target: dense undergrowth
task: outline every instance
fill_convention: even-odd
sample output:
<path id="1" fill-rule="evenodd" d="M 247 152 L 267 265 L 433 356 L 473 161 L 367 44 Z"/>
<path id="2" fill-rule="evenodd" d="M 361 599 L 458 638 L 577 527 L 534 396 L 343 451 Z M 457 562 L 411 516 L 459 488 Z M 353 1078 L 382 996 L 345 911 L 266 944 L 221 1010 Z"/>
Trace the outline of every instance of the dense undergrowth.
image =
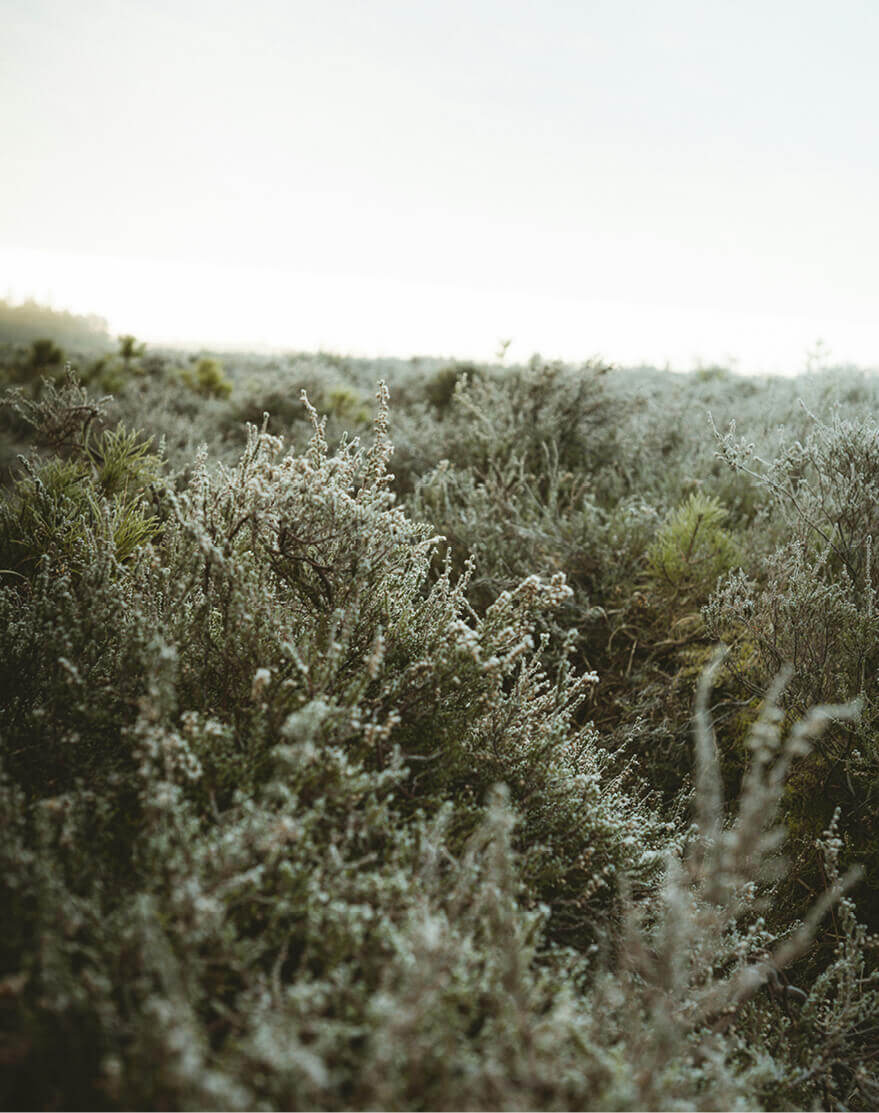
<path id="1" fill-rule="evenodd" d="M 0 859 L 0 1097 L 7 1108 L 874 1109 L 879 1099 L 879 996 L 874 935 L 879 925 L 879 622 L 875 542 L 879 526 L 879 382 L 854 370 L 766 382 L 714 371 L 686 377 L 541 362 L 508 368 L 299 356 L 281 359 L 148 354 L 128 337 L 117 355 L 82 361 L 83 384 L 24 348 L 7 353 L 0 544 Z"/>

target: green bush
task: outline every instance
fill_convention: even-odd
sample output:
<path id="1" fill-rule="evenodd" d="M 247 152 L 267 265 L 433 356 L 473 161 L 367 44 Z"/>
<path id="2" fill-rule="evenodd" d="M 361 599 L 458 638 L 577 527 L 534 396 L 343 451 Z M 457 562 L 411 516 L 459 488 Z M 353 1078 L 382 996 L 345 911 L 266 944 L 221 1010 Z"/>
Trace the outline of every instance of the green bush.
<path id="1" fill-rule="evenodd" d="M 139 344 L 134 336 L 130 335 L 122 335 L 118 338 L 119 350 L 119 356 L 122 360 L 126 373 L 130 371 L 132 361 L 138 360 L 143 356 L 146 346 L 143 342 Z"/>
<path id="2" fill-rule="evenodd" d="M 51 367 L 59 368 L 64 361 L 64 352 L 50 339 L 36 339 L 31 343 L 30 361 L 32 368 L 39 373 Z"/>
<path id="3" fill-rule="evenodd" d="M 147 510 L 146 487 L 160 474 L 161 461 L 136 432 L 127 431 L 122 425 L 93 434 L 94 423 L 101 418 L 101 405 L 93 405 L 74 379 L 67 386 L 58 391 L 49 384 L 40 404 L 28 403 L 20 393 L 9 397 L 25 420 L 35 426 L 37 437 L 63 453 L 44 462 L 22 460 L 22 469 L 0 511 L 0 574 L 28 579 L 33 575 L 47 556 L 62 569 L 85 569 L 97 551 L 107 552 L 117 563 L 125 562 L 160 529 L 158 519 Z"/>
<path id="4" fill-rule="evenodd" d="M 232 383 L 224 374 L 222 363 L 216 359 L 204 357 L 198 360 L 194 369 L 186 368 L 182 374 L 183 380 L 189 388 L 198 394 L 208 397 L 227 398 L 232 392 Z"/>
<path id="5" fill-rule="evenodd" d="M 370 418 L 369 410 L 357 392 L 341 384 L 329 390 L 324 397 L 323 401 L 328 412 L 343 421 L 361 424 L 368 422 Z"/>
<path id="6" fill-rule="evenodd" d="M 729 571 L 738 561 L 740 554 L 732 536 L 722 527 L 728 514 L 716 498 L 693 492 L 667 518 L 647 552 L 649 577 L 653 589 L 664 596 L 705 601 L 722 574 Z"/>

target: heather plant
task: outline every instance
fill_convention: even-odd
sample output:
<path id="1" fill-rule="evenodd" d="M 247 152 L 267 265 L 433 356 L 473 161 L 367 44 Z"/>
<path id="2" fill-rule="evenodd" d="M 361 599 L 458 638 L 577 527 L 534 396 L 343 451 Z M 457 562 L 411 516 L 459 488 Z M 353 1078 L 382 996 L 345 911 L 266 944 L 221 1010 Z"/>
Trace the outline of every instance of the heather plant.
<path id="1" fill-rule="evenodd" d="M 683 847 L 676 845 L 667 852 L 664 882 L 648 903 L 629 902 L 623 925 L 619 969 L 599 980 L 594 991 L 603 1021 L 618 1024 L 616 1048 L 623 1047 L 631 1065 L 627 1098 L 612 1104 L 638 1108 L 729 1108 L 792 1103 L 796 1108 L 833 1099 L 837 1071 L 847 1073 L 848 1099 L 863 1102 L 872 1091 L 871 1075 L 863 1069 L 863 1048 L 840 1051 L 827 1039 L 827 1057 L 816 1064 L 809 1040 L 810 1021 L 831 994 L 824 983 L 812 996 L 790 982 L 785 971 L 810 949 L 821 920 L 856 879 L 856 871 L 842 877 L 831 869 L 830 886 L 800 923 L 773 930 L 764 916 L 782 867 L 777 853 L 784 834 L 777 821 L 785 783 L 792 764 L 830 722 L 856 714 L 856 707 L 818 707 L 782 736 L 783 714 L 778 705 L 782 684 L 775 684 L 749 737 L 751 760 L 734 815 L 725 809 L 717 745 L 709 710 L 709 693 L 717 662 L 702 674 L 695 704 L 694 821 Z M 863 961 L 865 939 L 855 931 L 845 936 L 860 956 L 849 970 Z M 787 1019 L 785 1041 L 772 1041 L 779 1014 Z M 859 1003 L 872 1010 L 870 990 L 862 983 Z"/>
<path id="2" fill-rule="evenodd" d="M 458 797 L 453 847 L 477 828 L 487 788 L 503 777 L 523 809 L 524 868 L 561 938 L 580 939 L 594 932 L 593 916 L 609 906 L 617 864 L 644 873 L 640 858 L 652 820 L 638 816 L 620 790 L 599 791 L 600 764 L 590 750 L 590 730 L 572 730 L 572 713 L 595 678 L 560 675 L 553 683 L 541 672 L 531 633 L 535 614 L 566 597 L 562 578 L 544 584 L 533 576 L 478 618 L 467 608 L 464 583 L 445 576 L 425 592 L 434 541 L 396 508 L 388 487 L 386 413 L 380 409 L 375 442 L 368 451 L 351 442 L 330 457 L 317 415 L 307 455 L 281 457 L 281 441 L 254 429 L 238 469 L 209 471 L 200 463 L 184 491 L 162 493 L 163 528 L 134 563 L 96 559 L 103 540 L 85 536 L 79 578 L 50 544 L 26 596 L 13 584 L 5 593 L 9 635 L 3 656 L 12 671 L 38 651 L 51 667 L 26 668 L 31 679 L 11 707 L 5 736 L 17 756 L 45 717 L 54 725 L 39 747 L 12 761 L 11 772 L 29 794 L 50 791 L 69 826 L 62 844 L 105 848 L 112 841 L 119 869 L 145 881 L 160 860 L 172 896 L 193 889 L 193 840 L 207 817 L 234 813 L 249 828 L 254 799 L 282 797 L 296 815 L 302 802 L 314 808 L 316 846 L 342 822 L 361 857 L 372 841 Z M 332 942 L 338 933 L 322 916 L 310 960 L 328 971 L 340 956 Z M 98 723 L 114 758 L 89 790 L 84 785 L 103 755 L 97 744 Z M 76 884 L 100 888 L 98 869 L 79 865 Z M 262 934 L 257 898 L 240 930 Z M 380 819 L 392 787 L 399 798 L 394 819 Z M 65 653 L 46 625 L 61 614 Z M 224 858 L 215 845 L 204 859 L 209 872 Z M 350 955 L 354 946 L 346 920 L 339 946 Z M 104 807 L 89 815 L 85 802 L 97 790 Z M 366 826 L 351 829 L 351 798 Z M 293 900 L 289 912 L 298 920 L 303 907 Z M 147 785 L 131 800 L 131 781 Z M 72 435 L 71 451 L 83 445 L 81 433 Z M 108 468 L 109 448 L 94 466 Z M 80 701 L 91 687 L 96 706 Z M 108 502 L 119 477 L 102 491 Z M 289 772 L 277 782 L 278 761 Z"/>
<path id="3" fill-rule="evenodd" d="M 102 355 L 94 360 L 83 372 L 83 382 L 92 389 L 115 394 L 124 389 L 129 379 L 129 372 L 124 362 L 119 358 L 106 355 Z"/>
<path id="4" fill-rule="evenodd" d="M 573 369 L 558 363 L 545 363 L 536 356 L 526 368 L 507 368 L 493 375 L 461 376 L 457 382 L 448 421 L 443 422 L 440 443 L 441 455 L 459 466 L 471 467 L 479 478 L 504 471 L 511 460 L 520 460 L 528 471 L 538 476 L 544 461 L 545 445 L 555 443 L 561 467 L 592 468 L 613 443 L 612 408 L 603 390 L 602 377 L 606 370 L 601 364 Z M 608 453 L 607 465 L 613 467 Z"/>
<path id="5" fill-rule="evenodd" d="M 697 824 L 688 849 L 669 847 L 666 882 L 655 895 L 630 896 L 617 955 L 545 949 L 546 909 L 531 903 L 515 849 L 516 815 L 505 792 L 490 793 L 484 817 L 462 847 L 456 847 L 453 800 L 429 818 L 419 813 L 404 822 L 393 800 L 406 772 L 398 762 L 373 773 L 318 742 L 322 713 L 297 716 L 276 753 L 273 771 L 256 794 L 245 793 L 205 825 L 186 787 L 199 779 L 199 767 L 183 741 L 160 726 L 175 668 L 168 652 L 160 654 L 133 733 L 139 741 L 142 818 L 137 858 L 154 876 L 152 892 L 126 895 L 109 916 L 99 883 L 72 892 L 71 866 L 84 849 L 86 810 L 73 794 L 39 804 L 39 870 L 18 818 L 23 800 L 8 786 L 2 798 L 16 839 L 7 846 L 6 881 L 18 879 L 17 909 L 38 922 L 49 944 L 23 976 L 6 979 L 13 1012 L 19 1018 L 38 990 L 44 1021 L 36 1051 L 50 1055 L 57 1040 L 83 1049 L 62 1082 L 66 1094 L 86 1100 L 97 1084 L 112 1104 L 303 1107 L 386 1107 L 751 1108 L 767 1093 L 787 1103 L 815 1102 L 841 1077 L 852 1105 L 871 1093 L 864 1043 L 849 1045 L 869 1014 L 864 992 L 848 993 L 846 1006 L 831 990 L 840 976 L 856 979 L 865 940 L 854 932 L 844 937 L 851 950 L 811 1000 L 782 979 L 787 965 L 807 948 L 821 914 L 846 885 L 838 884 L 805 924 L 781 940 L 754 917 L 778 842 L 772 821 L 788 761 L 820 723 L 813 717 L 779 752 L 776 711 L 767 711 L 751 779 L 733 824 L 724 821 L 703 698 L 697 761 Z M 26 1055 L 16 1079 L 47 1100 L 59 1092 Z M 781 1044 L 773 1037 L 791 1007 L 807 1027 Z M 821 1064 L 807 1058 L 815 1028 L 826 1037 Z M 114 976 L 130 968 L 124 999 L 113 993 Z"/>
<path id="6" fill-rule="evenodd" d="M 846 808 L 793 830 L 794 878 L 808 881 L 813 895 L 794 903 L 782 845 L 807 773 L 852 734 L 859 740 L 846 771 L 869 764 L 870 678 L 857 687 L 804 688 L 814 664 L 799 660 L 785 689 L 750 634 L 698 682 L 711 651 L 705 628 L 684 624 L 724 570 L 740 562 L 758 592 L 777 538 L 801 529 L 794 514 L 761 546 L 755 539 L 770 499 L 751 477 L 702 471 L 703 486 L 686 484 L 711 449 L 668 433 L 667 475 L 625 444 L 638 427 L 667 442 L 656 395 L 629 406 L 614 377 L 538 363 L 460 383 L 440 415 L 412 378 L 443 367 L 391 365 L 407 407 L 393 425 L 385 386 L 366 442 L 343 435 L 373 364 L 319 357 L 264 365 L 227 359 L 235 395 L 202 399 L 169 376 L 131 377 L 111 404 L 70 383 L 9 399 L 34 448 L 2 504 L 0 606 L 0 1010 L 0 1097 L 8 1107 L 171 1108 L 874 1108 L 877 1003 L 873 941 L 849 894 L 859 848 Z M 287 415 L 235 429 L 236 415 L 277 391 Z M 685 388 L 720 412 L 734 391 L 723 375 Z M 343 399 L 328 421 L 294 385 L 309 372 L 324 409 L 346 374 Z M 772 472 L 801 502 L 809 463 Z M 392 474 L 392 427 L 409 443 L 404 484 Z M 677 771 L 677 796 L 655 782 L 659 745 Z M 811 567 L 830 582 L 846 570 L 833 553 Z M 860 693 L 862 705 L 804 707 L 809 690 L 837 705 Z M 871 607 L 869 550 L 855 601 Z M 733 671 L 765 687 L 739 700 Z M 125 533 L 117 528 L 123 508 L 149 527 Z M 619 742 L 628 734 L 643 741 L 638 764 Z M 803 530 L 810 562 L 824 550 Z M 695 686 L 695 761 L 688 757 Z M 736 749 L 738 777 L 724 768 Z"/>
<path id="7" fill-rule="evenodd" d="M 769 463 L 754 457 L 753 446 L 736 442 L 733 429 L 720 439 L 720 451 L 730 466 L 750 476 L 765 492 L 769 508 L 785 525 L 784 543 L 765 558 L 753 581 L 745 573 L 731 578 L 709 611 L 718 628 L 726 619 L 748 631 L 764 675 L 777 669 L 783 660 L 793 663 L 792 693 L 801 705 L 823 699 L 868 695 L 874 670 L 872 661 L 874 596 L 873 546 L 877 531 L 876 508 L 879 491 L 879 430 L 870 419 L 855 422 L 837 417 L 828 424 L 815 420 L 807 438 L 788 445 Z"/>
<path id="8" fill-rule="evenodd" d="M 682 788 L 687 769 L 681 762 L 692 683 L 710 651 L 698 613 L 720 574 L 736 561 L 737 542 L 716 496 L 691 489 L 689 499 L 667 503 L 669 478 L 662 485 L 631 446 L 650 442 L 665 422 L 683 444 L 680 421 L 657 415 L 644 431 L 644 406 L 616 393 L 614 373 L 575 373 L 550 367 L 543 407 L 549 416 L 539 446 L 534 445 L 535 423 L 526 408 L 492 406 L 501 379 L 481 378 L 478 395 L 468 401 L 466 386 L 438 429 L 420 438 L 420 443 L 447 445 L 457 452 L 430 469 L 422 460 L 409 503 L 414 514 L 436 522 L 458 562 L 471 552 L 477 559 L 469 597 L 478 610 L 533 569 L 548 577 L 562 570 L 573 593 L 546 625 L 556 648 L 571 629 L 576 662 L 584 669 L 597 669 L 603 681 L 591 698 L 590 712 L 604 728 L 602 745 L 617 755 L 621 772 L 636 758 L 653 788 L 671 796 Z M 567 422 L 582 433 L 580 454 L 573 439 L 559 438 L 561 404 L 575 406 L 582 392 L 586 413 Z M 679 460 L 664 459 L 671 476 L 686 476 L 699 466 L 689 446 Z M 488 447 L 478 456 L 470 446 L 459 452 L 454 446 L 474 441 L 473 428 Z M 535 386 L 546 373 L 537 363 L 526 372 L 526 381 Z M 561 397 L 554 400 L 555 375 L 562 384 Z M 737 525 L 741 528 L 741 501 L 737 501 Z M 669 684 L 669 672 L 684 678 Z M 513 376 L 509 390 L 519 389 Z"/>
<path id="9" fill-rule="evenodd" d="M 163 537 L 168 558 L 159 574 L 186 598 L 186 606 L 168 613 L 162 624 L 185 651 L 181 661 L 183 686 L 228 715 L 245 703 L 257 672 L 270 669 L 256 736 L 277 729 L 304 704 L 319 701 L 332 710 L 326 729 L 355 730 L 361 722 L 380 765 L 398 744 L 424 766 L 416 775 L 422 792 L 457 792 L 476 809 L 482 794 L 498 778 L 509 782 L 515 798 L 527 799 L 534 844 L 529 854 L 562 915 L 565 895 L 579 875 L 558 864 L 560 842 L 578 845 L 597 840 L 591 852 L 612 867 L 620 848 L 603 828 L 626 809 L 624 796 L 608 793 L 603 802 L 588 783 L 597 772 L 586 728 L 572 734 L 572 719 L 594 680 L 561 670 L 552 685 L 541 673 L 534 626 L 540 614 L 562 604 L 570 593 L 559 574 L 546 583 L 533 576 L 499 597 L 480 619 L 465 600 L 468 576 L 453 584 L 449 568 L 427 589 L 436 539 L 406 518 L 389 492 L 387 417 L 380 411 L 376 443 L 368 452 L 351 441 L 329 456 L 322 425 L 312 410 L 314 433 L 306 455 L 280 457 L 281 441 L 255 429 L 236 471 L 196 469 L 189 489 L 171 499 L 175 511 Z M 580 787 L 556 779 L 553 770 L 560 763 Z M 357 662 L 373 661 L 374 677 Z"/>
<path id="10" fill-rule="evenodd" d="M 720 586 L 705 612 L 711 629 L 735 646 L 734 667 L 741 685 L 753 693 L 782 662 L 789 662 L 793 670 L 788 699 L 791 707 L 800 711 L 812 702 L 860 698 L 864 707 L 857 725 L 829 731 L 813 756 L 798 772 L 790 803 L 792 824 L 807 838 L 813 838 L 817 824 L 826 825 L 837 806 L 841 808 L 840 828 L 856 853 L 864 859 L 873 886 L 879 869 L 879 837 L 874 820 L 877 785 L 872 762 L 876 721 L 877 621 L 872 553 L 877 536 L 876 506 L 879 493 L 879 430 L 871 419 L 850 420 L 837 415 L 825 423 L 813 417 L 806 437 L 788 444 L 772 461 L 758 459 L 752 446 L 735 440 L 734 429 L 719 439 L 720 450 L 729 465 L 748 475 L 765 493 L 769 512 L 779 517 L 785 525 L 784 543 L 750 567 L 733 574 Z M 875 916 L 875 904 L 871 901 L 871 922 Z"/>
<path id="11" fill-rule="evenodd" d="M 340 380 L 338 363 L 323 354 L 318 356 L 300 355 L 238 370 L 235 377 L 238 387 L 222 420 L 222 435 L 234 440 L 237 454 L 242 444 L 241 433 L 247 424 L 260 425 L 265 414 L 269 414 L 271 431 L 284 436 L 289 443 L 304 448 L 311 434 L 310 416 L 300 397 L 302 390 L 327 417 L 327 437 L 331 444 L 336 445 L 344 433 L 370 422 L 369 391 L 374 389 L 374 377 L 369 384 L 362 382 L 363 376 L 344 364 L 352 373 L 350 378 Z"/>
<path id="12" fill-rule="evenodd" d="M 245 438 L 244 428 L 233 421 L 229 413 L 234 410 L 234 400 L 201 395 L 181 385 L 176 359 L 155 368 L 157 373 L 131 377 L 115 392 L 107 410 L 109 420 L 120 421 L 128 427 L 136 427 L 157 444 L 161 442 L 169 473 L 188 473 L 201 444 L 211 443 L 213 457 L 231 464 L 239 457 Z"/>

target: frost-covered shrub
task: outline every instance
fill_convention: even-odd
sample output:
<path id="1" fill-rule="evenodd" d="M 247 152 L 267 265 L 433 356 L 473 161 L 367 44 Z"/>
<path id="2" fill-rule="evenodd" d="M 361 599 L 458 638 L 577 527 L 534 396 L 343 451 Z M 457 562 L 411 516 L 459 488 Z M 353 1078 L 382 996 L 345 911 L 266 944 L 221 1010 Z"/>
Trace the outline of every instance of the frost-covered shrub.
<path id="1" fill-rule="evenodd" d="M 223 791 L 259 769 L 278 733 L 306 708 L 321 708 L 322 735 L 382 768 L 398 747 L 404 761 L 411 757 L 418 798 L 453 793 L 476 813 L 486 790 L 498 779 L 508 783 L 515 800 L 527 800 L 525 827 L 530 859 L 561 926 L 570 889 L 580 886 L 581 867 L 571 868 L 575 847 L 589 847 L 589 859 L 607 870 L 594 892 L 609 890 L 608 878 L 626 855 L 612 829 L 628 809 L 624 796 L 597 790 L 599 769 L 588 728 L 573 728 L 575 713 L 594 681 L 563 668 L 552 683 L 542 673 L 535 625 L 541 615 L 564 603 L 570 594 L 560 574 L 545 582 L 532 575 L 498 598 L 480 618 L 466 601 L 468 575 L 454 583 L 449 569 L 429 584 L 436 538 L 406 517 L 389 491 L 387 417 L 381 409 L 374 446 L 368 450 L 351 441 L 330 456 L 317 416 L 312 441 L 305 456 L 283 455 L 280 439 L 254 430 L 237 469 L 197 467 L 188 488 L 169 497 L 172 512 L 162 535 L 162 560 L 146 573 L 153 581 L 148 594 L 165 602 L 155 620 L 178 650 L 178 693 L 185 706 L 229 720 L 250 740 L 234 772 L 215 767 L 213 754 L 200 755 L 213 792 Z M 253 697 L 255 675 L 260 675 L 259 700 Z"/>
<path id="2" fill-rule="evenodd" d="M 873 551 L 879 536 L 879 428 L 871 417 L 853 421 L 836 415 L 827 423 L 813 417 L 807 436 L 785 446 L 772 461 L 756 458 L 753 446 L 735 440 L 734 429 L 720 439 L 720 450 L 729 465 L 751 477 L 766 492 L 767 512 L 785 524 L 783 544 L 747 569 L 732 574 L 718 589 L 705 611 L 710 630 L 735 645 L 734 667 L 742 683 L 755 694 L 784 663 L 792 666 L 789 705 L 800 712 L 812 703 L 860 698 L 864 708 L 857 724 L 828 731 L 813 757 L 798 771 L 790 805 L 793 824 L 811 839 L 828 822 L 836 807 L 841 807 L 841 827 L 856 856 L 864 857 L 873 886 L 879 876 L 879 830 L 875 824 L 877 692 L 879 631 Z"/>
<path id="3" fill-rule="evenodd" d="M 433 459 L 396 498 L 387 394 L 382 387 L 371 441 L 336 440 L 304 396 L 289 440 L 266 422 L 232 433 L 233 402 L 195 397 L 168 379 L 131 382 L 107 413 L 76 388 L 17 405 L 39 427 L 42 455 L 2 502 L 5 552 L 30 555 L 0 579 L 0 1045 L 0 1097 L 7 1107 L 170 1108 L 868 1108 L 875 1104 L 876 1002 L 869 935 L 843 892 L 853 846 L 844 813 L 817 831 L 829 893 L 792 922 L 780 847 L 791 785 L 853 723 L 850 708 L 825 708 L 794 725 L 774 687 L 749 733 L 732 737 L 728 675 L 714 698 L 715 742 L 706 680 L 699 691 L 693 798 L 660 801 L 646 755 L 640 769 L 615 749 L 627 729 L 652 742 L 668 734 L 686 788 L 693 686 L 709 648 L 703 635 L 669 628 L 669 614 L 699 596 L 710 577 L 680 564 L 681 597 L 654 603 L 649 581 L 651 545 L 686 554 L 691 535 L 666 516 L 694 490 L 712 508 L 720 486 L 674 490 L 620 467 L 602 481 L 612 431 L 579 454 L 582 431 L 598 420 L 590 385 L 576 436 L 558 438 L 550 420 L 576 398 L 577 378 L 559 367 L 537 412 L 538 435 L 511 440 L 513 409 L 470 451 L 461 430 L 477 418 L 455 400 L 439 422 L 400 366 L 410 436 L 444 426 L 448 441 L 423 443 L 423 459 L 458 444 L 458 459 Z M 154 524 L 125 551 L 109 541 L 120 499 Z M 734 743 L 742 748 L 740 800 L 725 809 L 718 762 Z M 712 525 L 746 547 L 754 535 L 745 500 L 724 500 L 730 519 Z M 318 358 L 322 391 L 347 374 L 358 397 L 367 365 Z M 151 434 L 167 433 L 168 461 L 129 431 L 140 397 Z M 669 454 L 682 475 L 703 451 L 684 439 Z M 237 389 L 253 366 L 227 361 Z M 209 442 L 192 461 L 185 452 L 198 433 Z M 798 830 L 794 851 L 815 846 Z"/>
<path id="4" fill-rule="evenodd" d="M 721 450 L 730 466 L 751 476 L 765 490 L 769 513 L 783 520 L 786 531 L 784 543 L 747 574 L 732 575 L 708 610 L 718 631 L 725 623 L 746 632 L 761 666 L 753 681 L 758 685 L 787 661 L 795 668 L 790 688 L 800 707 L 812 702 L 871 694 L 878 659 L 874 662 L 876 637 L 873 550 L 879 531 L 879 427 L 870 419 L 853 422 L 836 417 L 828 425 L 815 419 L 807 438 L 789 445 L 769 464 L 754 458 L 753 446 L 736 443 L 732 432 L 720 440 Z"/>
<path id="5" fill-rule="evenodd" d="M 600 460 L 613 465 L 608 449 L 613 442 L 613 409 L 603 389 L 602 377 L 606 369 L 597 364 L 573 368 L 557 363 L 545 363 L 536 357 L 527 367 L 503 369 L 492 375 L 459 378 L 447 420 L 440 424 L 441 435 L 436 448 L 455 465 L 471 468 L 480 479 L 506 471 L 509 464 L 517 460 L 531 475 L 539 475 L 545 462 L 547 447 L 553 443 L 561 468 L 590 467 Z"/>
<path id="6" fill-rule="evenodd" d="M 568 594 L 563 579 L 528 578 L 478 618 L 466 602 L 466 578 L 454 582 L 449 572 L 429 584 L 435 538 L 396 507 L 390 485 L 386 408 L 382 400 L 372 447 L 347 442 L 330 455 L 318 418 L 306 455 L 284 455 L 281 440 L 254 429 L 236 469 L 198 464 L 183 489 L 155 487 L 161 530 L 141 539 L 128 561 L 85 522 L 75 546 L 66 542 L 66 518 L 28 518 L 29 490 L 12 499 L 8 535 L 12 549 L 26 541 L 40 556 L 2 590 L 4 687 L 16 693 L 4 716 L 5 768 L 35 807 L 63 825 L 51 886 L 73 887 L 89 910 L 82 930 L 90 936 L 98 922 L 111 925 L 92 958 L 98 969 L 74 1000 L 104 1001 L 89 1022 L 92 1040 L 113 1042 L 129 1024 L 103 996 L 126 917 L 144 936 L 130 943 L 146 970 L 174 969 L 174 948 L 207 947 L 212 966 L 189 956 L 183 989 L 174 989 L 182 974 L 157 974 L 159 990 L 132 996 L 151 1021 L 126 1045 L 138 1102 L 195 1085 L 190 1068 L 176 1061 L 170 1044 L 156 1045 L 156 1017 L 174 1015 L 181 1040 L 213 1023 L 215 965 L 247 994 L 267 946 L 289 951 L 288 977 L 362 967 L 365 926 L 386 907 L 396 917 L 419 829 L 454 801 L 445 854 L 453 859 L 478 828 L 490 788 L 503 779 L 522 815 L 517 840 L 532 902 L 544 902 L 551 937 L 584 946 L 612 910 L 616 870 L 624 867 L 645 880 L 652 866 L 644 850 L 661 838 L 660 826 L 603 777 L 590 728 L 576 726 L 573 716 L 595 678 L 563 672 L 551 680 L 541 670 L 533 623 Z M 91 456 L 72 399 L 66 425 L 61 399 L 48 416 L 71 435 L 68 459 L 44 465 L 56 471 L 86 458 L 99 522 L 121 490 L 130 496 L 141 457 L 121 430 L 97 441 Z M 42 972 L 70 1025 L 67 992 L 79 951 L 63 946 L 58 975 Z M 141 885 L 159 895 L 162 921 L 176 923 L 174 941 L 165 945 Z M 195 1034 L 195 1064 L 203 1064 L 211 1042 Z M 168 1060 L 149 1083 L 145 1066 L 155 1054 Z M 357 880 L 363 858 L 376 861 L 376 877 Z M 385 955 L 381 931 L 375 942 L 376 980 Z M 133 452 L 127 479 L 117 458 L 126 445 Z M 236 875 L 247 873 L 239 915 Z"/>

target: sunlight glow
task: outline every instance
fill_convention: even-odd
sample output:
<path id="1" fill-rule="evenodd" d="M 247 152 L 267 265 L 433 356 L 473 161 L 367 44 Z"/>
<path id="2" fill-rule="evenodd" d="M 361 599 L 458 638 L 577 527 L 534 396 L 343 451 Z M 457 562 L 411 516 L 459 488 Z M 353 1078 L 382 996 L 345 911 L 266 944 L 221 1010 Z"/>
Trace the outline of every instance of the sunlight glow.
<path id="1" fill-rule="evenodd" d="M 877 352 L 873 324 L 813 317 L 784 317 L 594 299 L 577 299 L 348 275 L 309 274 L 261 268 L 0 250 L 0 274 L 14 276 L 4 293 L 84 314 L 98 306 L 114 334 L 132 333 L 151 342 L 232 349 L 330 350 L 365 356 L 437 355 L 491 360 L 502 341 L 510 338 L 509 359 L 522 361 L 534 353 L 575 362 L 596 357 L 627 365 L 648 363 L 683 370 L 717 363 L 746 372 L 794 373 L 805 368 L 807 353 L 820 337 L 826 341 L 834 361 L 871 365 Z"/>
<path id="2" fill-rule="evenodd" d="M 674 365 L 737 361 L 741 370 L 797 370 L 819 336 L 839 361 L 879 362 L 876 196 L 879 179 L 874 113 L 879 93 L 873 46 L 879 36 L 879 7 L 839 0 L 831 21 L 819 0 L 704 5 L 700 0 L 527 4 L 509 0 L 450 0 L 442 5 L 342 0 L 253 0 L 246 6 L 206 0 L 158 0 L 148 5 L 120 5 L 108 0 L 5 0 L 0 92 L 0 144 L 8 169 L 0 178 L 0 291 L 108 317 L 113 327 L 152 339 L 241 346 L 325 347 L 369 354 L 452 354 L 485 359 L 512 336 L 511 359 L 531 354 Z"/>

